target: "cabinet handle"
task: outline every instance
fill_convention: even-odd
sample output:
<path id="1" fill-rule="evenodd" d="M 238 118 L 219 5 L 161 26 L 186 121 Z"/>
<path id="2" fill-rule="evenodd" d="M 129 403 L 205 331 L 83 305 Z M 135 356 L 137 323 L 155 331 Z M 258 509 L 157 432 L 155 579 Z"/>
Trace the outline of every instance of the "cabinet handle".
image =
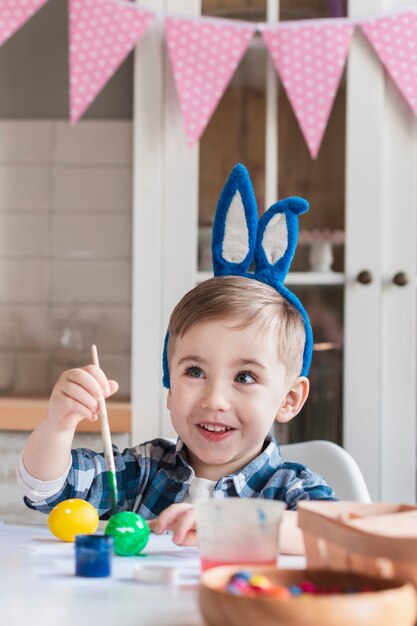
<path id="1" fill-rule="evenodd" d="M 406 273 L 404 272 L 399 272 L 394 275 L 392 282 L 396 285 L 401 287 L 407 285 L 409 281 L 408 282 L 408 277 Z"/>
<path id="2" fill-rule="evenodd" d="M 361 270 L 363 271 L 359 272 L 356 278 L 357 282 L 364 285 L 370 284 L 373 280 L 373 278 L 372 273 L 368 270 Z"/>

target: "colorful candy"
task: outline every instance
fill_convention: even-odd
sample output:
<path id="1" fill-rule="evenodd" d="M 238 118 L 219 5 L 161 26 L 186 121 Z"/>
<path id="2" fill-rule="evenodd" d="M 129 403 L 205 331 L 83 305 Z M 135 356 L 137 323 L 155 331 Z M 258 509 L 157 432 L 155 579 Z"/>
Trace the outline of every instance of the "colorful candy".
<path id="1" fill-rule="evenodd" d="M 252 574 L 247 571 L 243 570 L 234 573 L 226 583 L 225 590 L 235 595 L 243 595 L 247 597 L 261 596 L 272 597 L 283 600 L 287 600 L 293 598 L 298 598 L 302 599 L 312 595 L 352 593 L 365 592 L 374 590 L 368 587 L 343 589 L 336 586 L 322 587 L 308 580 L 302 582 L 298 585 L 290 585 L 288 586 L 275 584 L 263 574 Z"/>

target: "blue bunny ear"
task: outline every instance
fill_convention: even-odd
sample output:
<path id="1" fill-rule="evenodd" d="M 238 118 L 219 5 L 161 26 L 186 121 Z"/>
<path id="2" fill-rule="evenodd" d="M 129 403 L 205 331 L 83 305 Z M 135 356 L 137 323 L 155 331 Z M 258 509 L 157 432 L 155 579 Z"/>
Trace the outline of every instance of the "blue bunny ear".
<path id="1" fill-rule="evenodd" d="M 295 252 L 298 238 L 298 215 L 306 212 L 310 208 L 307 200 L 297 197 L 292 197 L 280 201 L 271 206 L 263 215 L 259 221 L 255 254 L 255 273 L 260 276 L 270 276 L 269 283 L 283 283 L 288 271 Z"/>
<path id="2" fill-rule="evenodd" d="M 233 169 L 223 189 L 218 202 L 212 233 L 212 251 L 214 275 L 243 275 L 248 269 L 252 261 L 255 247 L 258 217 L 256 200 L 248 171 L 242 164 L 237 164 Z"/>

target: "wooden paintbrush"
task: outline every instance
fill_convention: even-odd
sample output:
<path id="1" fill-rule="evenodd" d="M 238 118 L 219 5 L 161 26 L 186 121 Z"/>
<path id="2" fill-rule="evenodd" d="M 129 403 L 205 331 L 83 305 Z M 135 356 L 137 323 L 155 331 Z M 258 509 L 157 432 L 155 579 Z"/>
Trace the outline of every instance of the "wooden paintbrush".
<path id="1" fill-rule="evenodd" d="M 105 463 L 106 467 L 106 472 L 109 484 L 111 502 L 112 512 L 115 513 L 117 509 L 118 496 L 116 475 L 114 458 L 107 412 L 104 396 L 103 395 L 99 402 L 99 415 L 102 441 L 104 450 Z M 93 344 L 91 349 L 93 364 L 99 368 L 99 360 L 96 346 Z"/>

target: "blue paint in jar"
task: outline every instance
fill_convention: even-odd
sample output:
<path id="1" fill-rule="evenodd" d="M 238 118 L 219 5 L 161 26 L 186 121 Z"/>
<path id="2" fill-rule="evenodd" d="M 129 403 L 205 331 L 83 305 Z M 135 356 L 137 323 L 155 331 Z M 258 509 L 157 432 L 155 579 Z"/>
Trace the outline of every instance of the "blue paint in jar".
<path id="1" fill-rule="evenodd" d="M 106 577 L 111 575 L 111 559 L 113 551 L 113 537 L 106 535 L 77 535 L 75 539 L 75 556 L 76 562 L 75 575 L 82 577 Z"/>

